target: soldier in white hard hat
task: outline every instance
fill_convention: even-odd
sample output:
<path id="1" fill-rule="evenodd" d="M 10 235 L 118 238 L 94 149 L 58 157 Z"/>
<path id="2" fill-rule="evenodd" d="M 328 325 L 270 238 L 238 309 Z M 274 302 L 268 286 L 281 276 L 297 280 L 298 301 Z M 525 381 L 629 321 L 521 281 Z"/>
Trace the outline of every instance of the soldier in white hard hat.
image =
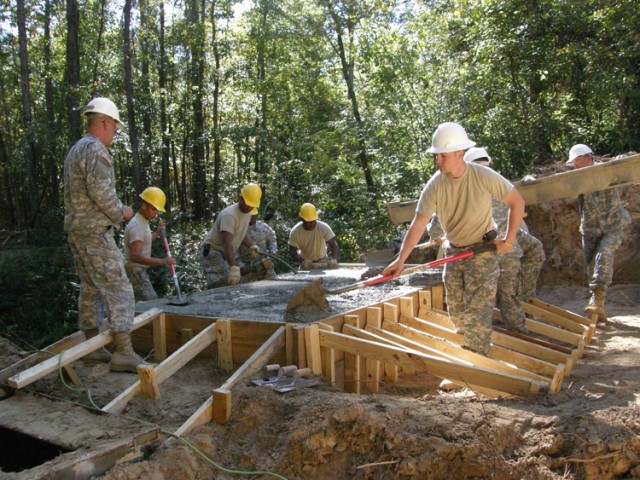
<path id="1" fill-rule="evenodd" d="M 319 218 L 316 207 L 311 203 L 304 203 L 299 210 L 299 216 L 301 221 L 294 226 L 290 232 L 289 239 L 289 248 L 290 254 L 295 262 L 299 263 L 303 270 L 308 270 L 313 268 L 313 264 L 322 263 L 326 263 L 329 268 L 337 268 L 339 260 L 339 249 L 335 234 L 328 224 L 319 220 Z M 331 250 L 331 256 L 327 256 L 327 244 Z"/>
<path id="2" fill-rule="evenodd" d="M 625 230 L 631 220 L 629 214 L 622 204 L 618 191 L 614 188 L 577 196 L 581 219 L 580 230 L 582 238 L 582 244 L 591 295 L 589 302 L 585 309 L 587 315 L 597 314 L 598 321 L 606 321 L 607 316 L 604 307 L 606 292 L 608 287 L 612 283 L 615 253 L 622 242 Z M 593 150 L 585 144 L 576 144 L 570 150 L 567 162 L 575 168 L 585 168 L 593 165 Z"/>
<path id="3" fill-rule="evenodd" d="M 79 327 L 88 338 L 97 335 L 108 317 L 108 329 L 114 337 L 116 351 L 112 356 L 103 348 L 84 358 L 107 361 L 111 360 L 110 367 L 112 371 L 136 372 L 137 365 L 147 363 L 133 351 L 130 333 L 133 324 L 135 303 L 133 289 L 125 273 L 123 256 L 113 238 L 115 230 L 119 229 L 123 221 L 133 217 L 133 208 L 122 203 L 115 190 L 115 174 L 109 150 L 117 131 L 124 128 L 119 117 L 119 111 L 113 102 L 105 98 L 94 98 L 85 106 L 84 113 L 88 126 L 88 133 L 71 148 L 64 162 L 64 200 L 65 210 L 64 227 L 73 256 L 80 283 L 78 314 Z"/>
<path id="4" fill-rule="evenodd" d="M 156 230 L 152 235 L 149 223 L 155 219 L 160 212 L 165 213 L 166 196 L 160 188 L 151 186 L 147 188 L 140 194 L 141 202 L 140 208 L 133 218 L 128 223 L 124 232 L 123 246 L 125 259 L 125 269 L 133 288 L 136 301 L 146 301 L 156 299 L 157 295 L 146 269 L 151 266 L 170 266 L 174 261 L 173 257 L 152 258 L 152 244 L 166 228 L 165 222 L 160 222 Z"/>
<path id="5" fill-rule="evenodd" d="M 539 274 L 545 259 L 544 249 L 541 241 L 529 233 L 528 227 L 523 219 L 520 229 L 517 234 L 516 240 L 511 251 L 498 257 L 500 272 L 496 297 L 496 305 L 508 330 L 524 333 L 528 333 L 525 324 L 525 313 L 520 302 L 527 302 L 531 297 L 535 297 L 536 287 Z M 503 235 L 507 227 L 509 211 L 508 207 L 496 199 L 492 199 L 492 214 L 497 226 L 498 236 Z M 464 158 L 467 163 L 471 162 L 491 168 L 492 161 L 485 148 L 479 147 L 473 147 L 465 153 Z"/>
<path id="6" fill-rule="evenodd" d="M 238 202 L 222 210 L 218 215 L 212 227 L 203 240 L 200 261 L 203 268 L 208 288 L 215 288 L 227 285 L 235 285 L 246 282 L 249 278 L 243 279 L 241 268 L 243 264 L 237 256 L 240 245 L 244 244 L 254 260 L 260 257 L 260 248 L 252 242 L 247 235 L 252 212 L 254 208 L 259 208 L 262 195 L 261 187 L 255 183 L 249 183 L 242 188 Z"/>
<path id="7" fill-rule="evenodd" d="M 492 315 L 495 302 L 499 270 L 496 254 L 504 254 L 512 249 L 524 212 L 524 200 L 510 182 L 493 170 L 464 161 L 464 151 L 476 145 L 468 137 L 464 128 L 456 123 L 443 123 L 437 128 L 428 152 L 435 154 L 435 162 L 439 170 L 429 181 L 423 189 L 414 218 L 402 245 L 398 259 L 384 270 L 383 275 L 399 275 L 407 258 L 420 238 L 433 214 L 437 213 L 447 239 L 445 250 L 447 257 L 469 251 L 480 252 L 467 259 L 447 264 L 443 274 L 450 316 L 458 331 L 464 333 L 463 347 L 482 354 L 487 354 L 490 346 Z M 491 198 L 499 200 L 511 209 L 504 238 L 495 239 L 495 225 L 492 215 Z M 495 251 L 487 248 L 483 243 L 495 243 Z"/>

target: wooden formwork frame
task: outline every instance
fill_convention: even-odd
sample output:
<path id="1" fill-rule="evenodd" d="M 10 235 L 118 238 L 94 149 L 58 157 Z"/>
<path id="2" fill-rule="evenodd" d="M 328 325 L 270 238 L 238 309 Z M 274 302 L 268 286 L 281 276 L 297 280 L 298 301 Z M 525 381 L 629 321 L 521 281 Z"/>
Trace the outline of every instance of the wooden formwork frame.
<path id="1" fill-rule="evenodd" d="M 344 314 L 334 316 L 312 325 L 264 323 L 227 319 L 196 319 L 169 315 L 155 308 L 135 317 L 133 331 L 143 332 L 138 340 L 152 344 L 159 365 L 139 368 L 137 380 L 102 409 L 106 412 L 118 413 L 138 394 L 160 398 L 159 385 L 198 355 L 212 350 L 220 370 L 234 373 L 216 389 L 175 433 L 182 436 L 199 425 L 213 421 L 224 424 L 230 420 L 232 408 L 232 389 L 260 371 L 277 357 L 284 363 L 310 368 L 315 375 L 323 375 L 330 384 L 338 385 L 337 372 L 341 373 L 344 392 L 378 392 L 381 382 L 396 382 L 400 373 L 426 372 L 493 397 L 522 396 L 534 395 L 541 391 L 557 392 L 595 333 L 595 318 L 588 319 L 535 299 L 521 305 L 530 318 L 526 320 L 527 327 L 537 338 L 515 334 L 494 327 L 488 356 L 479 355 L 462 348 L 462 335 L 457 333 L 445 310 L 444 286 L 440 284 Z M 32 356 L 0 372 L 0 379 L 13 388 L 20 389 L 53 372 L 61 365 L 73 376 L 71 363 L 111 342 L 113 338 L 106 332 L 87 340 L 78 332 L 46 348 L 52 353 L 63 352 L 49 358 Z"/>

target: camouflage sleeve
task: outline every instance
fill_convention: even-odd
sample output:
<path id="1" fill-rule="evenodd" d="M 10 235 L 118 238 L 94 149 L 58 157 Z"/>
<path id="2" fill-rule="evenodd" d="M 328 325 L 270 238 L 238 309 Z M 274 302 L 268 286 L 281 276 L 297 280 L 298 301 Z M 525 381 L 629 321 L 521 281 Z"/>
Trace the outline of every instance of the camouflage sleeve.
<path id="1" fill-rule="evenodd" d="M 86 181 L 88 194 L 91 198 L 107 217 L 111 220 L 114 225 L 119 225 L 123 219 L 123 205 L 117 195 L 115 188 L 115 178 L 110 156 L 106 150 L 102 152 L 97 149 L 91 149 L 86 153 L 90 156 L 87 160 L 87 174 Z"/>

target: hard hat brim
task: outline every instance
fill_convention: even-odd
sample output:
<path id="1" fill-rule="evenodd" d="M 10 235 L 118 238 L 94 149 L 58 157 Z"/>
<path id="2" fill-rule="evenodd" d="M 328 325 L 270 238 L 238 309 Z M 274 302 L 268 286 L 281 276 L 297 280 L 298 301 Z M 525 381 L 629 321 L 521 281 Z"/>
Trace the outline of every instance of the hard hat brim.
<path id="1" fill-rule="evenodd" d="M 427 153 L 432 153 L 436 154 L 443 153 L 448 153 L 452 152 L 465 150 L 470 148 L 476 145 L 476 142 L 469 140 L 469 141 L 459 144 L 448 146 L 442 147 L 438 147 L 432 146 L 427 149 Z"/>

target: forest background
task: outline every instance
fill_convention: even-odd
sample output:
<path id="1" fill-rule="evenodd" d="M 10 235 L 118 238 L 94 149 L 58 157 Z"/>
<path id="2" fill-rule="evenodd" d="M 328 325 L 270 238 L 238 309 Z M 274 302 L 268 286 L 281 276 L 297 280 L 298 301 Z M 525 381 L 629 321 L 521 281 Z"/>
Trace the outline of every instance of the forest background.
<path id="1" fill-rule="evenodd" d="M 510 179 L 520 177 L 535 166 L 564 160 L 573 143 L 588 143 L 600 156 L 640 150 L 640 14 L 635 0 L 405 0 L 172 0 L 0 0 L 0 333 L 24 348 L 46 345 L 76 328 L 78 282 L 62 228 L 62 169 L 67 150 L 84 134 L 82 107 L 94 96 L 106 96 L 118 105 L 127 130 L 111 148 L 121 200 L 137 209 L 140 191 L 155 184 L 167 192 L 169 235 L 184 291 L 204 288 L 197 256 L 198 245 L 218 211 L 237 200 L 239 189 L 250 180 L 260 183 L 264 192 L 260 215 L 276 230 L 282 256 L 287 257 L 287 238 L 302 202 L 313 202 L 337 234 L 342 261 L 358 261 L 360 255 L 398 235 L 383 206 L 389 201 L 415 198 L 436 168 L 426 152 L 437 124 L 448 120 L 462 123 L 473 140 L 488 148 L 497 170 Z M 172 294 L 168 269 L 149 270 L 160 295 Z M 160 245 L 153 254 L 164 255 Z"/>

